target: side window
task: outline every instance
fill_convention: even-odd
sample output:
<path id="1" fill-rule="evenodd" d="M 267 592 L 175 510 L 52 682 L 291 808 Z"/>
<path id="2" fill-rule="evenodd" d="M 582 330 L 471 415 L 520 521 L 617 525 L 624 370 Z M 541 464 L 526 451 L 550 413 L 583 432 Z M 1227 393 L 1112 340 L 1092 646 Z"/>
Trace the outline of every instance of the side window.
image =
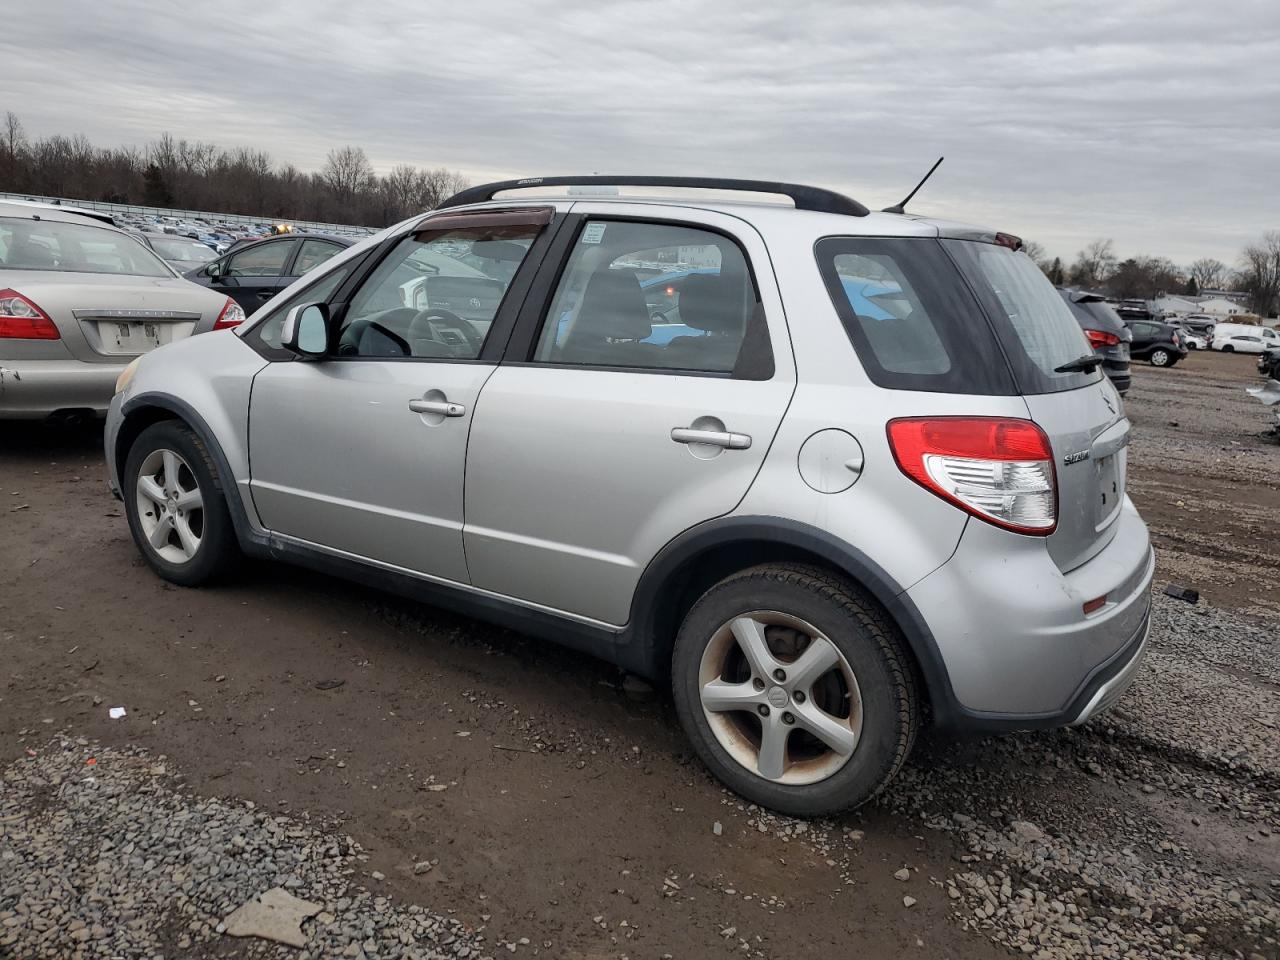
<path id="1" fill-rule="evenodd" d="M 268 318 L 244 335 L 247 340 L 255 341 L 270 350 L 281 350 L 281 337 L 283 322 L 289 310 L 298 304 L 328 301 L 364 258 L 357 257 L 343 265 L 335 268 L 314 283 L 285 300 L 272 302 L 272 312 Z M 292 359 L 292 355 L 286 353 L 276 359 Z"/>
<path id="2" fill-rule="evenodd" d="M 223 274 L 238 277 L 270 277 L 279 276 L 291 250 L 294 241 L 274 241 L 255 244 L 231 256 L 227 262 L 227 267 Z"/>
<path id="3" fill-rule="evenodd" d="M 477 359 L 508 287 L 541 229 L 540 225 L 523 225 L 426 230 L 411 234 L 399 242 L 353 295 L 339 334 L 338 353 L 339 357 Z"/>
<path id="4" fill-rule="evenodd" d="M 344 248 L 339 245 L 327 241 L 312 239 L 304 239 L 301 244 L 292 274 L 299 276 L 304 275 L 317 266 L 331 258 Z"/>
<path id="5" fill-rule="evenodd" d="M 739 367 L 740 355 L 753 354 L 755 373 L 742 375 L 759 380 L 773 375 L 764 316 L 744 253 L 732 239 L 709 231 L 672 224 L 588 220 L 576 240 L 539 337 L 534 357 L 537 362 L 647 369 L 664 369 L 729 374 Z"/>

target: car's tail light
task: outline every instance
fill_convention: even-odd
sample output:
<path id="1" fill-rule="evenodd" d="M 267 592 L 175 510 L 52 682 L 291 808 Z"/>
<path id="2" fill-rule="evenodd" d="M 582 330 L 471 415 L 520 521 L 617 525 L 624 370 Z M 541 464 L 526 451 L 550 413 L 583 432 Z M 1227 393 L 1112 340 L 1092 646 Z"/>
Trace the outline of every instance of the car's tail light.
<path id="1" fill-rule="evenodd" d="M 1096 349 L 1116 345 L 1120 342 L 1120 338 L 1116 335 L 1105 331 L 1086 329 L 1084 332 L 1092 347 Z"/>
<path id="2" fill-rule="evenodd" d="M 237 326 L 245 320 L 246 316 L 242 307 L 231 298 L 227 299 L 212 329 L 217 330 L 231 328 Z"/>
<path id="3" fill-rule="evenodd" d="M 0 339 L 29 339 L 52 340 L 60 339 L 60 334 L 56 325 L 46 313 L 30 299 L 11 289 L 0 289 Z"/>
<path id="4" fill-rule="evenodd" d="M 898 418 L 887 423 L 888 440 L 899 468 L 918 484 L 980 519 L 1022 534 L 1046 536 L 1056 528 L 1057 499 L 1052 449 L 1047 437 L 1037 425 L 1027 420 L 983 417 Z"/>

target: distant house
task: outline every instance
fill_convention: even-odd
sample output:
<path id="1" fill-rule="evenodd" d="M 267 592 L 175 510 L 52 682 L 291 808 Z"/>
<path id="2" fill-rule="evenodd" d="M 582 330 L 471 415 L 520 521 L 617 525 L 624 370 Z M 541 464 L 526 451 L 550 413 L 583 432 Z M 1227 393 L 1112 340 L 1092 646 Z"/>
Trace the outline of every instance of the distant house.
<path id="1" fill-rule="evenodd" d="M 1166 295 L 1148 302 L 1150 311 L 1153 315 L 1182 316 L 1203 312 L 1200 304 L 1196 301 L 1188 298 Z"/>
<path id="2" fill-rule="evenodd" d="M 1203 313 L 1218 318 L 1224 318 L 1241 314 L 1245 314 L 1249 312 L 1246 306 L 1224 297 L 1206 297 L 1198 299 L 1193 312 Z"/>

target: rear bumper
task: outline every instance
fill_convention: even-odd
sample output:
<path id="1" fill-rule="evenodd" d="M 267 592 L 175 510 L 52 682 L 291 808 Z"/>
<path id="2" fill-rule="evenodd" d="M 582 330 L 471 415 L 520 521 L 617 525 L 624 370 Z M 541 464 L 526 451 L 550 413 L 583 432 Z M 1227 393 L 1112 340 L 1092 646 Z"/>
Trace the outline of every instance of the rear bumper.
<path id="1" fill-rule="evenodd" d="M 1041 540 L 1011 534 L 971 519 L 955 555 L 946 564 L 906 591 L 933 633 L 953 699 L 938 712 L 942 725 L 977 731 L 1056 727 L 1082 722 L 1113 704 L 1128 686 L 1142 661 L 1149 624 L 1154 557 L 1145 525 L 1127 498 L 1112 541 L 1088 562 L 1065 574 L 1058 570 Z M 1086 615 L 1082 604 L 1105 595 L 1103 608 Z"/>
<path id="2" fill-rule="evenodd" d="M 126 357 L 118 363 L 91 363 L 68 359 L 48 360 L 0 360 L 0 419 L 41 419 L 62 410 L 90 411 L 97 416 L 104 416 L 114 391 L 116 379 L 132 358 Z"/>

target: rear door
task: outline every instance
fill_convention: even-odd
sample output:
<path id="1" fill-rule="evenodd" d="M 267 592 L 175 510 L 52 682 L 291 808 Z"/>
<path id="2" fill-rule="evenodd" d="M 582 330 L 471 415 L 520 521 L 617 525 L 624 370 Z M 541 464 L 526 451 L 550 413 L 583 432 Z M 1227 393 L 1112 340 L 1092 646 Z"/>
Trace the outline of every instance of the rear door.
<path id="1" fill-rule="evenodd" d="M 1058 526 L 1046 540 L 1049 553 L 1063 572 L 1078 567 L 1103 549 L 1114 534 L 1125 493 L 1129 428 L 1120 397 L 1102 372 L 1058 371 L 1059 366 L 1094 353 L 1071 313 L 1033 261 L 1024 254 L 996 244 L 959 240 L 944 240 L 946 246 L 969 279 L 999 337 L 1031 417 L 1047 434 L 1054 451 L 1058 500 Z M 1135 340 L 1140 336 L 1139 327 L 1151 324 L 1133 324 Z"/>
<path id="2" fill-rule="evenodd" d="M 611 624 L 626 623 L 635 584 L 648 561 L 672 538 L 700 522 L 732 511 L 748 490 L 768 450 L 794 389 L 794 368 L 785 323 L 766 250 L 759 235 L 737 218 L 699 211 L 695 223 L 672 221 L 668 209 L 637 206 L 627 220 L 608 217 L 609 206 L 578 204 L 558 239 L 561 249 L 543 267 L 504 362 L 487 382 L 477 410 L 468 451 L 464 543 L 474 585 L 500 594 Z M 642 279 L 663 272 L 693 271 L 665 320 L 683 328 L 680 337 L 657 336 Z"/>

